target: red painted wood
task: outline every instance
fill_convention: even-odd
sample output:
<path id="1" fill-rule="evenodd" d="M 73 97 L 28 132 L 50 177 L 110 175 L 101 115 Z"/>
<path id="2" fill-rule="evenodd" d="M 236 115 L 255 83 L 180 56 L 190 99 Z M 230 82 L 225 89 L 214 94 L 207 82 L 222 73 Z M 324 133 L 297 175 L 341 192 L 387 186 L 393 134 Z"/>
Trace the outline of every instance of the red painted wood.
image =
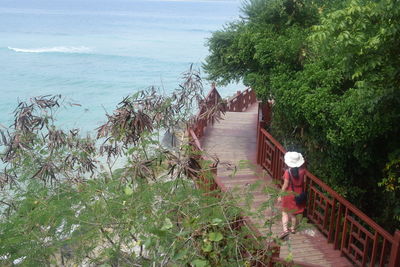
<path id="1" fill-rule="evenodd" d="M 216 153 L 222 162 L 234 162 L 238 160 L 247 158 L 252 162 L 256 163 L 257 157 L 255 154 L 257 143 L 256 127 L 251 125 L 257 123 L 257 113 L 248 116 L 244 113 L 227 113 L 227 118 L 214 126 L 207 128 L 204 136 L 201 141 L 204 149 L 210 153 Z M 339 253 L 334 251 L 332 245 L 328 244 L 322 235 L 318 234 L 314 237 L 307 236 L 306 234 L 298 233 L 292 242 L 293 248 L 293 253 L 295 256 L 296 266 L 310 266 L 314 263 L 314 266 L 352 266 L 345 258 L 340 257 Z M 223 192 L 236 188 L 245 188 L 247 185 L 266 178 L 257 176 L 252 172 L 246 171 L 243 175 L 240 171 L 235 175 L 229 178 L 229 171 L 224 171 L 224 167 L 219 167 L 218 172 L 218 176 L 214 179 Z M 260 193 L 254 193 L 254 201 L 252 206 L 252 210 L 256 210 L 265 200 L 265 195 Z M 247 218 L 249 225 L 257 225 L 258 223 L 251 218 Z M 275 236 L 279 235 L 281 228 L 280 226 L 274 233 Z M 235 122 L 235 116 L 239 116 L 238 119 L 241 122 Z M 287 255 L 287 251 L 283 251 L 282 256 Z M 274 147 L 271 153 L 274 153 L 275 149 Z M 299 265 L 298 259 L 302 259 Z"/>
<path id="2" fill-rule="evenodd" d="M 386 249 L 386 245 L 387 243 L 385 239 L 383 242 L 383 243 L 380 255 L 380 259 L 379 266 L 383 266 L 385 265 L 385 261 L 384 257 Z"/>
<path id="3" fill-rule="evenodd" d="M 400 266 L 400 231 L 398 230 L 396 230 L 394 237 L 394 241 L 392 247 L 389 264 L 389 267 L 396 267 Z"/>
<path id="4" fill-rule="evenodd" d="M 334 241 L 334 228 L 335 218 L 336 210 L 335 208 L 337 205 L 338 204 L 336 199 L 333 200 L 333 202 L 330 217 L 330 222 L 328 236 L 328 242 L 330 243 Z"/>
<path id="5" fill-rule="evenodd" d="M 355 265 L 363 265 L 370 264 L 372 260 L 379 260 L 382 267 L 390 261 L 398 264 L 398 250 L 399 242 L 395 240 L 393 236 L 386 231 L 366 215 L 324 183 L 308 171 L 306 171 L 306 187 L 309 193 L 309 202 L 307 206 L 307 217 L 323 232 L 328 236 L 328 242 L 333 241 L 335 249 L 340 249 L 343 255 L 353 259 Z M 283 166 L 280 161 L 286 150 L 265 130 L 259 127 L 259 140 L 258 150 L 265 150 L 257 152 L 261 164 L 271 175 L 275 179 L 280 180 L 283 170 Z M 368 240 L 362 241 L 358 238 L 354 238 L 353 234 L 348 235 L 348 231 L 357 228 L 364 235 L 368 236 Z M 383 243 L 382 253 L 378 256 L 376 255 L 378 243 Z M 361 226 L 357 221 L 362 221 L 372 232 Z M 271 143 L 275 149 L 272 154 L 268 153 Z M 269 164 L 264 164 L 269 161 L 265 157 L 271 160 Z M 370 252 L 370 244 L 374 252 Z M 385 252 L 390 249 L 390 253 Z M 362 246 L 361 250 L 358 246 Z M 370 253 L 374 255 L 367 255 Z"/>
<path id="6" fill-rule="evenodd" d="M 327 239 L 319 238 L 317 249 L 325 252 L 325 259 L 313 254 L 306 249 L 313 259 L 320 264 L 327 264 L 325 260 L 336 261 L 334 267 L 350 265 L 338 254 L 332 253 L 332 249 L 339 249 L 342 254 L 352 259 L 355 265 L 372 265 L 379 261 L 379 266 L 389 265 L 393 267 L 399 265 L 400 234 L 396 231 L 397 237 L 388 233 L 354 206 L 313 175 L 306 171 L 306 187 L 310 194 L 307 206 L 307 215 L 323 233 L 327 235 Z M 286 151 L 264 128 L 266 124 L 265 118 L 271 118 L 270 114 L 262 114 L 262 111 L 270 113 L 270 107 L 266 108 L 259 104 L 259 110 L 256 114 L 254 131 L 257 131 L 254 137 L 256 154 L 252 155 L 249 149 L 249 156 L 253 161 L 263 167 L 274 180 L 281 182 L 284 169 L 283 155 Z M 196 149 L 202 152 L 203 148 L 200 143 L 200 136 L 206 139 L 209 126 L 214 123 L 215 118 L 200 118 L 204 110 L 200 110 L 194 125 L 188 127 L 189 137 Z M 227 104 L 227 110 L 234 112 L 243 111 L 256 101 L 254 92 L 248 89 L 230 99 Z M 252 181 L 251 177 L 242 177 L 232 182 L 220 175 L 216 175 L 214 182 L 209 185 L 210 190 L 220 189 L 226 191 L 235 186 L 241 185 Z M 220 101 L 219 92 L 213 87 L 206 99 L 206 106 L 212 105 Z M 241 129 L 231 123 L 231 129 L 225 128 L 221 129 L 223 135 L 236 136 L 240 139 Z M 234 154 L 234 150 L 227 149 L 227 153 Z M 333 241 L 333 247 L 327 243 Z M 367 224 L 368 230 L 362 226 Z M 244 146 L 241 150 L 248 149 Z M 362 225 L 357 221 L 363 221 Z M 226 144 L 221 152 L 225 149 Z"/>
<path id="7" fill-rule="evenodd" d="M 242 92 L 238 91 L 236 95 L 229 99 L 228 100 L 227 110 L 230 112 L 241 112 L 245 111 L 248 107 L 257 101 L 256 98 L 254 91 L 250 88 L 248 88 Z"/>

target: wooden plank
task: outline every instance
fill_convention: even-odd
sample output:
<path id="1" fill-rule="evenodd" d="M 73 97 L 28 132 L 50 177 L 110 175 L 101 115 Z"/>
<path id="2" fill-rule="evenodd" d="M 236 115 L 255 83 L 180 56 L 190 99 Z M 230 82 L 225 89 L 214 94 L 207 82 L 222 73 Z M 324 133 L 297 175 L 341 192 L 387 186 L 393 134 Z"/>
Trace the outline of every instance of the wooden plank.
<path id="1" fill-rule="evenodd" d="M 257 103 L 249 108 L 246 112 L 227 112 L 223 120 L 217 122 L 212 126 L 207 127 L 201 140 L 202 146 L 205 151 L 212 155 L 216 155 L 220 161 L 217 172 L 216 183 L 224 190 L 233 190 L 234 194 L 237 194 L 238 198 L 243 197 L 249 185 L 261 181 L 262 185 L 272 184 L 272 179 L 265 172 L 261 173 L 260 168 L 255 168 L 257 159 L 256 151 L 257 141 L 257 127 L 258 116 Z M 315 227 L 311 230 L 299 232 L 294 235 L 290 235 L 288 240 L 282 244 L 280 258 L 285 258 L 291 253 L 294 261 L 300 261 L 306 264 L 312 264 L 322 266 L 346 267 L 353 265 L 345 258 L 340 256 L 340 252 L 334 249 L 333 245 L 328 243 L 325 236 L 319 232 Z M 268 196 L 261 192 L 261 188 L 257 188 L 253 193 L 253 197 L 250 210 L 256 212 L 262 203 L 268 200 Z M 270 230 L 263 228 L 263 221 L 258 218 L 248 218 L 249 223 L 258 228 L 257 232 L 266 233 Z M 246 160 L 253 164 L 253 168 L 238 169 L 237 173 L 233 175 L 234 166 L 238 164 L 240 160 Z M 271 228 L 275 236 L 278 236 L 282 230 L 281 222 L 276 222 Z M 276 215 L 270 210 L 265 210 L 263 215 L 268 216 L 272 216 Z M 245 201 L 240 200 L 240 206 L 245 206 Z M 337 241 L 337 232 L 335 232 L 335 237 L 333 241 Z M 221 163 L 229 163 L 230 167 L 225 166 Z M 332 227 L 332 219 L 328 224 Z M 331 216 L 336 215 L 332 211 Z"/>

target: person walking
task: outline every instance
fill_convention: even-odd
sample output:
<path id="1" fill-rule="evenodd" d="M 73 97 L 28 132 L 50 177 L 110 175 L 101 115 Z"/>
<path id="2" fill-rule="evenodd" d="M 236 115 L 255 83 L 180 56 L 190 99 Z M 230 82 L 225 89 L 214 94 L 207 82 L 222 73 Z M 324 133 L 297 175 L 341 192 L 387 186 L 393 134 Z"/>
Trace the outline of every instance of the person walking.
<path id="1" fill-rule="evenodd" d="M 301 201 L 296 201 L 295 197 L 300 195 L 304 191 L 305 181 L 305 170 L 303 167 L 304 163 L 304 159 L 301 153 L 295 152 L 287 152 L 284 156 L 284 161 L 288 168 L 284 173 L 283 177 L 284 181 L 283 186 L 282 184 L 281 192 L 283 195 L 278 198 L 278 203 L 281 203 L 282 211 L 282 221 L 283 231 L 280 236 L 280 238 L 284 238 L 290 233 L 294 234 L 297 224 L 297 220 L 296 216 L 303 213 L 306 205 L 305 198 Z M 289 219 L 291 224 L 289 229 Z"/>

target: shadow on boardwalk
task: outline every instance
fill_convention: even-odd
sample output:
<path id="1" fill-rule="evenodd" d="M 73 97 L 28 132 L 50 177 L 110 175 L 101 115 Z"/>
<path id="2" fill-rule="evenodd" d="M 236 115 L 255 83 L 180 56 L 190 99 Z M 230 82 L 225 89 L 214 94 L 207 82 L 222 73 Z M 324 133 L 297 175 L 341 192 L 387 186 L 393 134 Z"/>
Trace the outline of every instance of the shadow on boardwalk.
<path id="1" fill-rule="evenodd" d="M 257 115 L 258 116 L 257 104 L 253 104 L 246 112 L 227 112 L 223 120 L 213 126 L 208 127 L 204 135 L 201 140 L 203 148 L 211 155 L 215 155 L 219 158 L 221 163 L 229 163 L 234 165 L 243 160 L 251 163 L 256 166 Z M 313 228 L 291 235 L 281 246 L 280 258 L 284 258 L 291 257 L 294 261 L 298 261 L 319 266 L 333 266 L 337 267 L 346 266 L 354 266 L 344 257 L 340 257 L 340 251 L 334 250 L 333 246 L 327 243 L 325 237 L 316 228 Z M 232 178 L 232 168 L 227 168 L 225 164 L 219 164 L 217 172 L 217 182 L 223 190 L 227 191 L 236 188 L 240 190 L 245 188 L 254 183 L 258 182 L 266 185 L 272 183 L 272 179 L 261 170 L 261 168 L 255 170 L 250 168 L 239 169 Z M 256 211 L 258 206 L 267 200 L 267 196 L 259 190 L 253 192 L 254 197 L 251 210 Z M 280 222 L 278 222 L 272 226 L 273 235 L 278 236 L 282 229 Z M 253 218 L 251 222 L 259 229 L 262 234 L 267 232 L 260 226 L 264 223 L 259 220 Z M 266 211 L 264 216 L 272 216 Z"/>

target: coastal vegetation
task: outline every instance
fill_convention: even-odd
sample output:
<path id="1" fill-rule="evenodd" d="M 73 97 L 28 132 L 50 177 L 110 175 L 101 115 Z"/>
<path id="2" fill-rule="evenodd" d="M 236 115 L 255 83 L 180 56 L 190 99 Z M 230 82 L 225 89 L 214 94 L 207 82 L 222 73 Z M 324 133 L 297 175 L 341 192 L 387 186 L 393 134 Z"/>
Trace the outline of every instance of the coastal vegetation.
<path id="1" fill-rule="evenodd" d="M 273 118 L 270 130 L 287 149 L 299 151 L 306 156 L 308 168 L 380 224 L 391 231 L 400 227 L 400 137 L 400 60 L 399 56 L 400 24 L 400 2 L 393 0 L 341 0 L 327 1 L 279 0 L 247 0 L 242 8 L 242 18 L 227 25 L 208 40 L 209 54 L 204 67 L 209 78 L 222 84 L 241 80 L 256 91 L 258 98 L 264 101 L 274 99 Z"/>
<path id="2" fill-rule="evenodd" d="M 223 113 L 225 104 L 221 102 L 213 106 L 205 105 L 202 85 L 199 73 L 191 69 L 184 77 L 183 83 L 170 95 L 161 94 L 157 89 L 151 87 L 123 99 L 112 114 L 107 114 L 107 121 L 97 129 L 97 137 L 82 137 L 78 129 L 69 130 L 57 128 L 55 115 L 60 107 L 77 105 L 66 102 L 60 95 L 36 97 L 27 102 L 20 102 L 14 113 L 15 120 L 10 129 L 1 129 L 2 160 L 4 168 L 0 175 L 0 241 L 0 266 L 160 266 L 247 266 L 258 261 L 265 261 L 271 252 L 266 244 L 273 239 L 272 233 L 263 237 L 254 235 L 243 220 L 243 216 L 257 216 L 265 223 L 264 228 L 269 229 L 277 218 L 263 218 L 263 210 L 271 206 L 278 195 L 278 191 L 268 187 L 260 190 L 270 197 L 257 211 L 251 211 L 243 202 L 251 206 L 251 195 L 241 191 L 243 198 L 220 192 L 209 192 L 200 182 L 212 178 L 210 166 L 214 166 L 218 162 L 202 160 L 182 133 L 196 118 L 191 115 L 204 105 L 206 117 L 217 118 Z M 179 145 L 163 144 L 160 140 L 160 132 L 168 132 Z M 249 191 L 257 189 L 257 184 L 245 189 Z"/>

